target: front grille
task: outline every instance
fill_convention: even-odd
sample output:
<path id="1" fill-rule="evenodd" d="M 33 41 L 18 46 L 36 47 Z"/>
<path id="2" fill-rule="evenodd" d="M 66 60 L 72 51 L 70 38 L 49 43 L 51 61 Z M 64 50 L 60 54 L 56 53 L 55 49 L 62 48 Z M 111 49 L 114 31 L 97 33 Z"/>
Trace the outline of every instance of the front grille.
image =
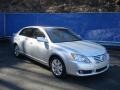
<path id="1" fill-rule="evenodd" d="M 94 56 L 94 61 L 95 59 L 96 63 L 98 63 L 102 62 L 106 60 L 106 54 L 101 54 L 103 55 Z"/>
<path id="2" fill-rule="evenodd" d="M 100 72 L 107 68 L 107 66 L 104 67 L 96 70 L 96 72 Z"/>

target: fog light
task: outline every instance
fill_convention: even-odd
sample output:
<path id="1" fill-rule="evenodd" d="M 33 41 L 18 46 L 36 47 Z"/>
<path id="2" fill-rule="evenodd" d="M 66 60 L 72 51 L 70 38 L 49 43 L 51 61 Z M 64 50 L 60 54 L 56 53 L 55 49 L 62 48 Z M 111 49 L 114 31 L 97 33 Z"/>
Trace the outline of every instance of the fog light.
<path id="1" fill-rule="evenodd" d="M 78 70 L 79 74 L 88 74 L 92 73 L 92 70 L 79 70 L 79 72 Z"/>
<path id="2" fill-rule="evenodd" d="M 81 70 L 77 71 L 81 74 L 83 74 L 83 71 Z"/>

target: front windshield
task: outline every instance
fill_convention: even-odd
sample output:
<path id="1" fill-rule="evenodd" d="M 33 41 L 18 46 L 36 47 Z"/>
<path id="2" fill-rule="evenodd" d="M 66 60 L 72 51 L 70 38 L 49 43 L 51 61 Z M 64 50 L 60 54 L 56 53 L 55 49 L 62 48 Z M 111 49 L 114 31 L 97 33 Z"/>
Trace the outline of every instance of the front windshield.
<path id="1" fill-rule="evenodd" d="M 79 41 L 81 40 L 80 37 L 79 37 L 74 33 L 69 30 L 65 29 L 59 29 L 61 28 L 57 29 L 47 29 L 46 31 L 48 35 L 52 42 L 56 43 L 65 42 Z"/>

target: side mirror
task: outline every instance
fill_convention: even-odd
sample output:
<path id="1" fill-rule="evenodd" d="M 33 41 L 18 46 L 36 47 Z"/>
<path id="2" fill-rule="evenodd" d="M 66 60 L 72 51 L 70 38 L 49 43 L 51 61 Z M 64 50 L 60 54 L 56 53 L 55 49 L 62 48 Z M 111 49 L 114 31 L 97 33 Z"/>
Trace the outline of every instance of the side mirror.
<path id="1" fill-rule="evenodd" d="M 37 37 L 37 40 L 41 42 L 45 42 L 48 43 L 47 39 L 46 39 L 43 37 Z"/>

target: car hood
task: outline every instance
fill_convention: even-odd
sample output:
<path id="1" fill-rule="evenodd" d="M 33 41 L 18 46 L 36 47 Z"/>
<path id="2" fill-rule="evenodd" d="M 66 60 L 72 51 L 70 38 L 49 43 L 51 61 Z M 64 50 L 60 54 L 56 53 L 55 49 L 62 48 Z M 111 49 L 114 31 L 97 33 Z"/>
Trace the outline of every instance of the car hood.
<path id="1" fill-rule="evenodd" d="M 92 42 L 86 41 L 75 41 L 71 42 L 66 42 L 58 43 L 56 44 L 62 48 L 69 50 L 71 52 L 77 53 L 87 56 L 94 56 L 104 54 L 106 51 L 106 49 L 102 46 L 98 44 Z"/>

